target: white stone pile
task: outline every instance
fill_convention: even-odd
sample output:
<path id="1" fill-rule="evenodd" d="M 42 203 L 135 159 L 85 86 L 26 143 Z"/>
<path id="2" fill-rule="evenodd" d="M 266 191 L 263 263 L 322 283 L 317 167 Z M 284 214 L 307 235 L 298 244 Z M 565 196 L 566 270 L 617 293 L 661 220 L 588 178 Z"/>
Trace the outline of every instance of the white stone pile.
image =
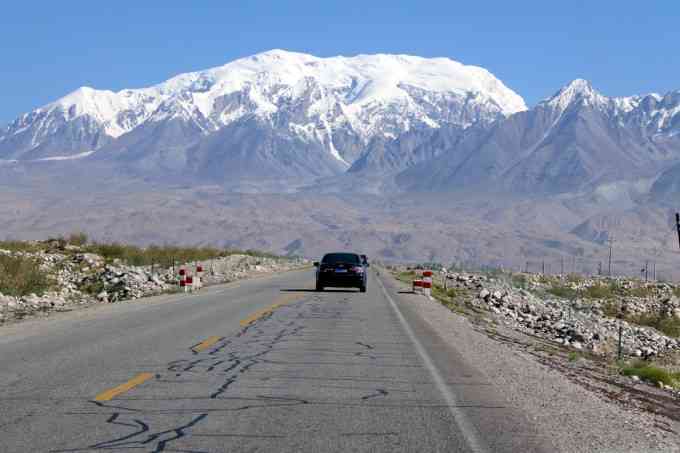
<path id="1" fill-rule="evenodd" d="M 19 256 L 35 259 L 39 264 L 40 270 L 45 272 L 52 281 L 54 289 L 41 295 L 31 294 L 19 297 L 0 294 L 0 324 L 38 314 L 71 309 L 75 306 L 97 303 L 108 303 L 134 299 L 179 290 L 179 280 L 178 269 L 183 266 L 178 264 L 173 268 L 162 269 L 158 267 L 126 265 L 117 259 L 108 265 L 100 255 L 85 252 L 71 245 L 68 251 L 15 252 L 0 249 L 0 254 Z M 256 275 L 292 269 L 307 264 L 303 261 L 235 254 L 229 256 L 203 262 L 203 284 L 214 284 L 252 277 Z M 188 263 L 183 267 L 195 271 L 197 263 Z"/>
<path id="2" fill-rule="evenodd" d="M 635 325 L 623 320 L 606 316 L 602 307 L 605 302 L 579 298 L 567 300 L 544 294 L 539 297 L 531 290 L 513 287 L 507 279 L 476 274 L 456 273 L 448 273 L 448 287 L 458 287 L 470 290 L 473 297 L 470 302 L 473 306 L 490 311 L 505 324 L 529 334 L 536 335 L 578 349 L 585 349 L 598 354 L 614 354 L 618 349 L 619 327 L 622 331 L 622 350 L 625 355 L 641 357 L 652 357 L 680 349 L 680 341 L 662 334 L 653 328 Z M 635 298 L 636 307 L 630 312 L 649 313 L 655 310 L 665 316 L 675 316 L 680 302 L 672 293 L 672 289 L 669 285 L 670 290 L 659 292 L 659 299 L 648 298 L 647 303 L 641 298 Z"/>

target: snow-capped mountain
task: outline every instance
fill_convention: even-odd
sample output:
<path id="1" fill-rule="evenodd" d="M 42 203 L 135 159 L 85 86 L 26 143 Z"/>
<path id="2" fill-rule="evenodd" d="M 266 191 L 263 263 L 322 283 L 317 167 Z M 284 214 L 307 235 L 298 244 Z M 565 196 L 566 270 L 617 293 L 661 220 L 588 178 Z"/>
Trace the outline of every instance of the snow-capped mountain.
<path id="1" fill-rule="evenodd" d="M 382 54 L 324 58 L 298 53 L 274 50 L 234 61 L 217 68 L 179 75 L 153 87 L 115 92 L 82 88 L 52 103 L 17 118 L 0 132 L 0 161 L 31 165 L 31 171 L 38 171 L 35 162 L 68 161 L 83 174 L 94 174 L 93 168 L 104 170 L 99 175 L 117 174 L 139 178 L 171 178 L 180 174 L 183 179 L 256 185 L 265 181 L 294 181 L 293 187 L 303 187 L 320 177 L 327 191 L 369 187 L 380 188 L 429 190 L 476 189 L 526 193 L 557 193 L 586 191 L 618 181 L 657 180 L 655 192 L 675 192 L 674 176 L 680 163 L 680 92 L 626 97 L 607 97 L 595 90 L 589 82 L 578 78 L 528 111 L 522 98 L 483 68 L 464 65 L 449 59 Z M 39 171 L 50 171 L 49 165 L 40 165 Z M 61 162 L 59 172 L 69 170 Z"/>
<path id="2" fill-rule="evenodd" d="M 114 92 L 83 87 L 52 103 L 21 116 L 0 133 L 0 159 L 26 161 L 85 156 L 90 160 L 124 163 L 142 171 L 192 170 L 220 174 L 268 173 L 272 176 L 299 176 L 308 172 L 313 176 L 342 173 L 358 160 L 371 154 L 371 141 L 390 142 L 404 134 L 450 126 L 463 130 L 478 124 L 489 124 L 501 118 L 526 109 L 523 99 L 483 68 L 468 66 L 446 58 L 425 58 L 401 55 L 361 55 L 353 57 L 320 58 L 306 54 L 272 50 L 207 70 L 179 75 L 154 87 Z"/>
<path id="3" fill-rule="evenodd" d="M 398 179 L 404 185 L 414 188 L 432 190 L 475 187 L 496 190 L 536 193 L 573 192 L 595 187 L 599 184 L 619 180 L 632 180 L 652 177 L 672 164 L 680 161 L 680 92 L 671 92 L 664 96 L 653 94 L 643 96 L 612 98 L 600 94 L 585 80 L 577 79 L 531 109 L 513 115 L 494 124 L 489 128 L 474 127 L 469 129 L 461 140 L 448 149 L 439 151 L 439 157 L 406 170 Z"/>

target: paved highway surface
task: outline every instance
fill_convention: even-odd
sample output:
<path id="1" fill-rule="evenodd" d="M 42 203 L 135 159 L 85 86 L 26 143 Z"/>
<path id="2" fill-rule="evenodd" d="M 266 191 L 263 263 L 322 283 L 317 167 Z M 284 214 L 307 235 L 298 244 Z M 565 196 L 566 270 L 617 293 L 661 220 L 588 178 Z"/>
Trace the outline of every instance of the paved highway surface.
<path id="1" fill-rule="evenodd" d="M 545 451 L 546 438 L 533 430 L 524 415 L 504 400 L 503 393 L 462 359 L 453 347 L 442 342 L 409 307 L 408 296 L 399 293 L 392 279 L 372 272 L 367 293 L 352 291 L 313 292 L 313 271 L 306 270 L 231 285 L 208 288 L 197 294 L 162 296 L 146 301 L 110 305 L 0 329 L 0 452 L 79 452 L 102 451 L 159 452 L 304 452 L 365 451 L 369 452 Z"/>

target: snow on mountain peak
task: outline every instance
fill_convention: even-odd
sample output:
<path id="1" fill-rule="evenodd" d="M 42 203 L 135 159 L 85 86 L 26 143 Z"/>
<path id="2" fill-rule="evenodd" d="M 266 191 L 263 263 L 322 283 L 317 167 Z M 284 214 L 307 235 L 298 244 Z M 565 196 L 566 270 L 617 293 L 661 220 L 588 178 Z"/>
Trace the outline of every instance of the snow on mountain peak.
<path id="1" fill-rule="evenodd" d="M 484 68 L 464 65 L 448 58 L 427 58 L 405 55 L 379 54 L 321 58 L 306 54 L 275 49 L 231 62 L 223 66 L 196 73 L 178 76 L 158 86 L 167 88 L 173 85 L 177 88 L 180 81 L 191 84 L 199 79 L 208 80 L 218 88 L 219 94 L 224 94 L 248 84 L 269 86 L 277 84 L 295 86 L 304 80 L 315 80 L 319 85 L 332 89 L 341 89 L 354 86 L 355 90 L 366 89 L 360 96 L 348 99 L 352 103 L 366 103 L 372 100 L 387 101 L 405 95 L 398 85 L 409 85 L 423 90 L 441 93 L 480 94 L 493 100 L 505 115 L 525 110 L 526 106 L 522 98 L 510 90 Z"/>
<path id="2" fill-rule="evenodd" d="M 591 82 L 585 79 L 579 78 L 573 80 L 567 85 L 566 89 L 570 89 L 574 91 L 581 92 L 591 93 L 594 91 Z"/>
<path id="3" fill-rule="evenodd" d="M 606 98 L 599 93 L 593 88 L 591 83 L 587 80 L 578 78 L 572 81 L 561 89 L 552 97 L 542 102 L 542 104 L 546 104 L 561 111 L 563 111 L 574 103 L 579 102 L 590 105 L 597 105 L 606 102 Z"/>
<path id="4" fill-rule="evenodd" d="M 417 125 L 432 128 L 450 124 L 465 128 L 479 121 L 488 122 L 526 109 L 525 101 L 484 68 L 466 65 L 448 58 L 426 58 L 414 56 L 384 54 L 330 57 L 326 58 L 278 49 L 238 59 L 219 67 L 178 75 L 154 86 L 140 89 L 128 89 L 117 92 L 83 87 L 17 120 L 13 131 L 22 133 L 30 128 L 31 118 L 47 114 L 49 129 L 33 133 L 30 143 L 38 143 L 54 131 L 57 125 L 82 117 L 99 125 L 107 136 L 116 138 L 147 121 L 161 121 L 175 117 L 191 122 L 206 135 L 244 117 L 254 116 L 272 122 L 289 124 L 290 132 L 332 145 L 331 135 L 338 129 L 348 127 L 365 141 L 376 135 L 393 137 Z"/>

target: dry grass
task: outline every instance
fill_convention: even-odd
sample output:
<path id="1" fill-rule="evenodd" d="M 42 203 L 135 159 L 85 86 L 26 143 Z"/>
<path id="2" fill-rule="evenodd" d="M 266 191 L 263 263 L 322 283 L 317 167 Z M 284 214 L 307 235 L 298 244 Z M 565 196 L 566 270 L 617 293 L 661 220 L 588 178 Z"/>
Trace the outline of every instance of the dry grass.
<path id="1" fill-rule="evenodd" d="M 664 317 L 658 314 L 650 313 L 641 314 L 627 317 L 627 321 L 638 325 L 651 327 L 663 333 L 668 336 L 677 338 L 680 337 L 680 319 L 675 317 Z"/>
<path id="2" fill-rule="evenodd" d="M 623 366 L 621 373 L 627 376 L 637 376 L 641 379 L 650 383 L 655 384 L 661 381 L 664 385 L 668 385 L 675 388 L 680 388 L 680 372 L 672 372 L 649 363 L 641 360 L 636 360 L 632 364 Z"/>
<path id="3" fill-rule="evenodd" d="M 7 295 L 20 297 L 33 293 L 37 295 L 41 295 L 50 288 L 52 282 L 46 274 L 46 273 L 40 270 L 38 262 L 30 258 L 16 256 L 0 255 L 0 293 Z"/>
<path id="4" fill-rule="evenodd" d="M 15 252 L 35 252 L 41 250 L 39 244 L 31 242 L 26 241 L 6 240 L 4 241 L 0 241 L 0 249 Z"/>
<path id="5" fill-rule="evenodd" d="M 119 259 L 127 264 L 140 266 L 147 265 L 159 265 L 165 267 L 170 267 L 175 263 L 181 263 L 206 260 L 229 256 L 235 254 L 242 254 L 259 257 L 268 257 L 275 258 L 277 255 L 251 250 L 242 251 L 230 249 L 223 249 L 212 247 L 183 247 L 166 245 L 162 246 L 153 245 L 145 248 L 136 246 L 117 243 L 94 243 L 85 247 L 87 251 L 101 255 L 108 261 Z"/>

